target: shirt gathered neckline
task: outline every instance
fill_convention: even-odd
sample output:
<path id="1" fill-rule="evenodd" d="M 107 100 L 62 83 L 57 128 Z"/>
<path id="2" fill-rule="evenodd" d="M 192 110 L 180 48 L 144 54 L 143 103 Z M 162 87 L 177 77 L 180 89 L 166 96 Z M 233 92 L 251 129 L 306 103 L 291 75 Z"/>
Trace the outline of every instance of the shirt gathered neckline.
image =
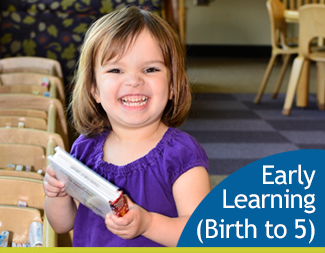
<path id="1" fill-rule="evenodd" d="M 172 138 L 169 137 L 174 133 L 173 128 L 169 127 L 155 147 L 142 157 L 125 165 L 117 165 L 107 162 L 103 160 L 103 149 L 105 141 L 110 131 L 103 132 L 97 139 L 97 143 L 94 147 L 94 159 L 95 165 L 93 168 L 94 171 L 99 174 L 128 174 L 140 169 L 141 168 L 145 168 L 157 160 L 157 158 L 162 152 L 164 148 L 166 142 L 169 142 Z"/>

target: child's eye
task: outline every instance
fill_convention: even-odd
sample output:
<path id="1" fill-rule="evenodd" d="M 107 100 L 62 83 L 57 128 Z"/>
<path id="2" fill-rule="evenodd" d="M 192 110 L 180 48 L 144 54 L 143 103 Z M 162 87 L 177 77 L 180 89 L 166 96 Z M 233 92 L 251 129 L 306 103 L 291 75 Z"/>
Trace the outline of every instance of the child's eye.
<path id="1" fill-rule="evenodd" d="M 158 69 L 151 67 L 153 68 L 149 68 L 144 71 L 144 73 L 148 73 L 160 71 Z"/>
<path id="2" fill-rule="evenodd" d="M 107 72 L 111 73 L 122 73 L 121 70 L 117 69 L 112 69 Z"/>

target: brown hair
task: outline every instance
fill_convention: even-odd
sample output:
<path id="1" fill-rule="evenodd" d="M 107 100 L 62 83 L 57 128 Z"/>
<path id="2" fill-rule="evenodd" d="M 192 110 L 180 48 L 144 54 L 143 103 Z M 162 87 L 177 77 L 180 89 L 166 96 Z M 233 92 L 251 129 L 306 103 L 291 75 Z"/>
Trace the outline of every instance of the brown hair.
<path id="1" fill-rule="evenodd" d="M 110 13 L 97 20 L 87 31 L 81 51 L 71 102 L 69 108 L 72 113 L 72 120 L 74 126 L 78 132 L 87 136 L 98 134 L 112 127 L 102 106 L 95 101 L 92 92 L 96 87 L 96 83 L 94 69 L 97 56 L 101 56 L 101 64 L 115 57 L 121 58 L 127 51 L 129 46 L 145 28 L 156 38 L 162 51 L 165 63 L 170 72 L 170 88 L 173 92 L 173 98 L 169 100 L 164 111 L 161 119 L 164 124 L 171 127 L 177 127 L 183 124 L 187 116 L 191 102 L 191 94 L 189 85 L 185 70 L 184 53 L 178 38 L 167 22 L 154 13 L 131 6 Z"/>

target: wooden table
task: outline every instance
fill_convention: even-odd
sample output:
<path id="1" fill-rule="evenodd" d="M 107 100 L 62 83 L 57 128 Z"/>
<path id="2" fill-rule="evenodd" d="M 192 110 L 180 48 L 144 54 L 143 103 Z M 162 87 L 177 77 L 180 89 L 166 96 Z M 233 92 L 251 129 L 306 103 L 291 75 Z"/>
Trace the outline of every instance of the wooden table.
<path id="1" fill-rule="evenodd" d="M 284 16 L 287 23 L 299 23 L 299 12 L 294 10 L 285 10 L 284 12 Z"/>

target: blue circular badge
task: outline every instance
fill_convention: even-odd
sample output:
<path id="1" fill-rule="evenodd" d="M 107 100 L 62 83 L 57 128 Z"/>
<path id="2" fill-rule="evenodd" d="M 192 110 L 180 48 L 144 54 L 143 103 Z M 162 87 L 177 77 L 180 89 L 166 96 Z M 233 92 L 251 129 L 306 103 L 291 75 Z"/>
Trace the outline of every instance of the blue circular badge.
<path id="1" fill-rule="evenodd" d="M 178 242 L 178 247 L 325 247 L 324 219 L 324 212 L 325 198 L 324 194 L 325 176 L 325 150 L 297 150 L 273 155 L 254 162 L 240 169 L 225 179 L 210 192 L 197 208 L 189 220 Z"/>

